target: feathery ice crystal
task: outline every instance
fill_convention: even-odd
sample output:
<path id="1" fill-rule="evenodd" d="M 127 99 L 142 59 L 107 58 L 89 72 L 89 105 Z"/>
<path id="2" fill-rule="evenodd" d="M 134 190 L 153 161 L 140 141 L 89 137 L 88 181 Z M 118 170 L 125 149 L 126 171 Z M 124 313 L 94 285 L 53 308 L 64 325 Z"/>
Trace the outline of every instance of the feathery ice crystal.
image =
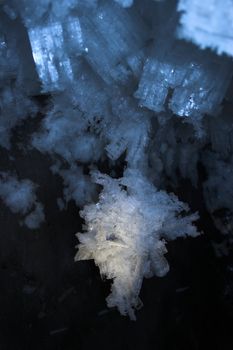
<path id="1" fill-rule="evenodd" d="M 134 311 L 140 304 L 139 294 L 144 277 L 150 277 L 154 275 L 162 277 L 168 272 L 169 266 L 165 257 L 166 251 L 166 240 L 171 240 L 187 235 L 195 237 L 199 234 L 192 222 L 198 219 L 198 214 L 184 216 L 189 210 L 188 206 L 178 200 L 174 194 L 170 195 L 163 191 L 158 191 L 139 171 L 133 170 L 127 172 L 122 179 L 114 179 L 99 173 L 93 173 L 93 180 L 104 187 L 98 203 L 85 206 L 81 214 L 86 223 L 85 228 L 87 233 L 77 235 L 81 243 L 76 257 L 77 260 L 94 259 L 100 270 L 101 275 L 113 280 L 112 290 L 107 299 L 108 307 L 117 306 L 122 315 L 129 314 L 131 319 L 135 319 Z"/>

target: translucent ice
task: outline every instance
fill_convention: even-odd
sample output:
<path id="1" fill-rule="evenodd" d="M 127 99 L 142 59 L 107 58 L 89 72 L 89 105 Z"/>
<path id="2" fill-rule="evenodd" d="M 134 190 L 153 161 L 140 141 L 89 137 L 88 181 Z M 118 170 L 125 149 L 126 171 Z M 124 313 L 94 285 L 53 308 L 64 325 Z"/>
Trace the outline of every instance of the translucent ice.
<path id="1" fill-rule="evenodd" d="M 189 117 L 195 126 L 204 114 L 215 114 L 225 94 L 232 75 L 232 61 L 221 59 L 208 52 L 202 52 L 190 45 L 180 42 L 175 39 L 166 39 L 163 36 L 158 42 L 154 44 L 151 54 L 145 63 L 142 76 L 137 90 L 135 96 L 140 100 L 140 104 L 158 113 L 165 112 L 168 108 L 175 114 L 181 117 Z"/>
<path id="2" fill-rule="evenodd" d="M 33 57 L 37 68 L 38 74 L 42 82 L 44 91 L 54 91 L 62 89 L 65 83 L 74 80 L 74 70 L 79 68 L 79 60 L 77 59 L 72 62 L 68 54 L 78 56 L 78 54 L 82 49 L 82 37 L 80 25 L 78 18 L 71 18 L 63 24 L 56 22 L 50 22 L 48 25 L 38 26 L 29 29 L 29 36 L 32 48 Z M 75 52 L 72 53 L 73 44 L 75 47 Z M 69 50 L 70 46 L 72 50 Z"/>

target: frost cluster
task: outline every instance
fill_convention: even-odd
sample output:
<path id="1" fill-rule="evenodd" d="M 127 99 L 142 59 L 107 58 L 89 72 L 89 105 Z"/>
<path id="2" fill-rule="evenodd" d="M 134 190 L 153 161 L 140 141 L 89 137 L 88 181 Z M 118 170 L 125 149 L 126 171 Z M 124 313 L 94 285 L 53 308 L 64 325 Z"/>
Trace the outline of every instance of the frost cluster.
<path id="1" fill-rule="evenodd" d="M 202 48 L 211 48 L 215 50 L 220 54 L 225 53 L 233 57 L 233 1 L 229 0 L 220 1 L 216 0 L 208 0 L 204 1 L 196 0 L 179 0 L 178 11 L 182 11 L 181 22 L 181 26 L 179 29 L 179 36 L 184 39 L 191 40 Z"/>
<path id="2" fill-rule="evenodd" d="M 23 223 L 30 229 L 37 229 L 44 220 L 45 218 L 44 214 L 43 205 L 37 200 L 36 191 L 37 186 L 31 181 L 27 179 L 20 180 L 16 177 L 8 173 L 0 172 L 0 197 L 11 211 L 14 213 L 18 213 L 24 217 Z"/>
<path id="3" fill-rule="evenodd" d="M 189 210 L 188 206 L 178 200 L 175 195 L 170 195 L 163 191 L 159 191 L 137 170 L 128 171 L 122 179 L 115 179 L 99 173 L 93 173 L 93 180 L 103 186 L 98 203 L 85 206 L 81 214 L 85 221 L 86 234 L 77 234 L 81 243 L 76 258 L 78 260 L 94 259 L 100 270 L 101 275 L 113 280 L 112 290 L 107 299 L 108 307 L 117 306 L 122 315 L 129 314 L 131 319 L 135 319 L 134 308 L 137 309 L 141 304 L 139 294 L 144 277 L 163 276 L 169 271 L 169 266 L 165 257 L 166 251 L 166 240 L 171 240 L 188 235 L 194 237 L 198 235 L 197 228 L 191 224 L 198 218 L 197 214 L 186 216 Z"/>
<path id="4" fill-rule="evenodd" d="M 56 199 L 61 211 L 67 202 L 74 200 L 85 221 L 84 233 L 78 233 L 79 244 L 77 259 L 94 259 L 102 275 L 113 280 L 112 292 L 107 301 L 109 306 L 117 306 L 122 314 L 135 318 L 134 311 L 139 305 L 139 295 L 143 277 L 161 276 L 168 272 L 168 265 L 164 255 L 166 251 L 166 241 L 185 236 L 195 237 L 198 233 L 193 224 L 198 214 L 190 214 L 187 205 L 178 200 L 172 191 L 178 193 L 181 178 L 190 181 L 190 185 L 202 192 L 206 207 L 220 232 L 232 235 L 233 219 L 232 191 L 233 155 L 232 75 L 233 71 L 233 12 L 232 0 L 223 1 L 211 0 L 134 0 L 2 0 L 0 4 L 0 145 L 10 158 L 12 150 L 18 147 L 17 131 L 20 127 L 26 130 L 20 151 L 28 155 L 33 149 L 51 160 L 51 173 L 60 176 L 63 182 L 63 196 Z M 11 175 L 7 169 L 3 169 L 0 180 L 0 197 L 13 212 L 23 215 L 27 227 L 36 228 L 45 219 L 42 205 L 36 198 L 36 186 L 29 180 L 21 180 Z M 200 185 L 200 167 L 205 175 Z"/>

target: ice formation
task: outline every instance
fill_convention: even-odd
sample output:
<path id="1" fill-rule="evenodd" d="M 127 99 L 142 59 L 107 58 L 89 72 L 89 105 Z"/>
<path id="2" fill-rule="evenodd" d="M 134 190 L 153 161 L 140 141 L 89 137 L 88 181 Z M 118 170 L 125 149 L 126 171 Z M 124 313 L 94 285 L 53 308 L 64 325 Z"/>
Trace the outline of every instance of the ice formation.
<path id="1" fill-rule="evenodd" d="M 179 0 L 178 11 L 182 11 L 181 22 L 181 26 L 178 32 L 180 37 L 194 42 L 202 48 L 211 48 L 215 50 L 220 54 L 225 53 L 233 57 L 233 1 L 231 0 L 226 0 L 223 2 L 216 0 L 201 1 L 197 0 Z"/>
<path id="2" fill-rule="evenodd" d="M 188 235 L 195 237 L 199 234 L 192 222 L 198 219 L 197 214 L 183 216 L 189 209 L 187 205 L 179 201 L 175 195 L 169 195 L 163 191 L 159 191 L 137 170 L 129 170 L 122 179 L 114 179 L 99 173 L 93 173 L 93 180 L 104 187 L 98 203 L 85 206 L 80 215 L 85 219 L 87 233 L 78 235 L 80 243 L 76 260 L 94 259 L 100 270 L 101 275 L 113 280 L 112 291 L 107 299 L 108 307 L 117 306 L 122 315 L 129 314 L 131 319 L 135 319 L 134 309 L 138 308 L 140 304 L 139 294 L 144 277 L 150 277 L 154 275 L 161 277 L 168 272 L 169 266 L 165 257 L 166 251 L 165 241 Z"/>
<path id="3" fill-rule="evenodd" d="M 232 75 L 232 60 L 225 58 L 221 58 L 207 51 L 202 51 L 190 44 L 177 40 L 176 36 L 171 34 L 176 31 L 177 23 L 177 15 L 172 11 L 173 7 L 171 5 L 171 9 L 163 7 L 159 14 L 165 19 L 165 24 L 161 27 L 155 29 L 157 34 L 150 48 L 149 55 L 145 61 L 138 88 L 134 95 L 139 99 L 141 105 L 159 113 L 169 110 L 179 117 L 185 117 L 190 123 L 191 121 L 200 135 L 200 119 L 206 114 L 214 115 L 218 110 L 220 104 L 224 97 Z"/>
<path id="4" fill-rule="evenodd" d="M 14 213 L 18 213 L 24 217 L 24 223 L 28 228 L 33 229 L 38 228 L 45 218 L 43 209 L 43 205 L 37 200 L 36 191 L 37 186 L 31 181 L 27 179 L 20 180 L 16 177 L 10 174 L 5 172 L 0 172 L 0 197 L 11 211 Z"/>
<path id="5" fill-rule="evenodd" d="M 16 144 L 15 127 L 25 126 L 35 120 L 35 127 L 24 141 L 23 149 L 27 154 L 33 148 L 50 158 L 52 165 L 50 170 L 63 179 L 63 198 L 59 197 L 56 202 L 62 211 L 65 203 L 74 200 L 85 221 L 84 233 L 78 233 L 79 245 L 76 259 L 94 259 L 102 275 L 113 279 L 112 292 L 107 301 L 109 306 L 117 306 L 121 313 L 135 318 L 134 309 L 138 307 L 140 290 L 143 278 L 154 275 L 161 276 L 168 272 L 168 265 L 165 257 L 167 240 L 188 236 L 196 237 L 198 233 L 193 223 L 197 218 L 197 214 L 190 214 L 187 204 L 182 203 L 171 191 L 177 191 L 181 179 L 186 179 L 203 194 L 206 208 L 211 215 L 218 229 L 225 234 L 232 235 L 233 219 L 232 192 L 233 150 L 232 137 L 233 127 L 232 104 L 233 6 L 232 1 L 168 0 L 159 1 L 151 0 L 9 0 L 0 2 L 0 145 L 11 152 L 11 146 Z M 36 198 L 36 186 L 29 180 L 20 180 L 3 169 L 0 182 L 0 196 L 11 210 L 24 216 L 24 222 L 28 227 L 37 228 L 45 218 L 42 205 Z M 207 175 L 200 187 L 199 167 Z"/>

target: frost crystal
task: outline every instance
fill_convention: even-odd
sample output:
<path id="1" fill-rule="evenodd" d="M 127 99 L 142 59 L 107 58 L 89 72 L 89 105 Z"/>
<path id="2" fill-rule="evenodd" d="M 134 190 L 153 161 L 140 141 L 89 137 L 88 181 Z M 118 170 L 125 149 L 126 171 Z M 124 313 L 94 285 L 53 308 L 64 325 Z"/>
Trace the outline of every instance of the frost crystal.
<path id="1" fill-rule="evenodd" d="M 202 48 L 211 48 L 217 51 L 218 54 L 225 53 L 233 57 L 233 1 L 229 0 L 220 1 L 216 0 L 201 1 L 197 0 L 179 0 L 178 9 L 182 13 L 180 21 L 181 25 L 178 32 L 179 37 L 192 41 Z"/>
<path id="2" fill-rule="evenodd" d="M 117 306 L 122 315 L 128 314 L 131 319 L 135 319 L 134 309 L 137 309 L 140 304 L 139 295 L 143 278 L 155 275 L 162 277 L 168 272 L 169 266 L 165 257 L 166 251 L 166 240 L 171 240 L 188 235 L 194 237 L 198 235 L 196 228 L 191 224 L 198 218 L 197 214 L 186 216 L 182 215 L 189 210 L 188 206 L 181 202 L 173 195 L 169 195 L 165 192 L 156 190 L 154 186 L 143 176 L 137 171 L 128 171 L 123 178 L 116 180 L 96 172 L 93 177 L 96 182 L 104 187 L 98 203 L 86 206 L 81 214 L 86 223 L 86 234 L 77 234 L 81 243 L 76 258 L 77 260 L 94 259 L 100 270 L 101 275 L 113 280 L 112 290 L 107 299 L 108 307 Z"/>
<path id="3" fill-rule="evenodd" d="M 24 219 L 24 223 L 29 229 L 34 229 L 38 228 L 45 219 L 43 209 L 43 205 L 37 201 L 36 193 L 36 185 L 29 180 L 25 179 L 23 180 L 19 180 L 15 177 L 7 173 L 1 172 L 0 175 L 0 197 L 13 213 L 18 213 L 26 217 Z"/>
<path id="4" fill-rule="evenodd" d="M 16 158 L 20 155 L 31 160 L 35 153 L 49 164 L 52 175 L 60 176 L 63 187 L 55 200 L 60 210 L 67 209 L 66 203 L 73 200 L 85 221 L 84 233 L 77 234 L 80 242 L 76 259 L 94 259 L 102 275 L 113 280 L 112 292 L 107 301 L 109 306 L 117 306 L 122 314 L 128 314 L 133 320 L 135 310 L 140 304 L 139 295 L 143 277 L 162 276 L 168 272 L 168 264 L 165 257 L 166 241 L 181 237 L 199 235 L 192 223 L 197 219 L 197 214 L 190 215 L 187 205 L 179 201 L 171 191 L 179 196 L 184 178 L 193 190 L 201 194 L 206 208 L 220 232 L 231 236 L 233 227 L 232 183 L 233 165 L 232 117 L 233 29 L 233 0 L 220 1 L 176 0 L 4 0 L 0 2 L 0 145 L 2 154 L 17 174 Z M 25 224 L 33 230 L 45 220 L 43 208 L 36 195 L 37 186 L 30 180 L 22 180 L 3 169 L 0 175 L 0 198 L 13 212 L 22 216 Z"/>

